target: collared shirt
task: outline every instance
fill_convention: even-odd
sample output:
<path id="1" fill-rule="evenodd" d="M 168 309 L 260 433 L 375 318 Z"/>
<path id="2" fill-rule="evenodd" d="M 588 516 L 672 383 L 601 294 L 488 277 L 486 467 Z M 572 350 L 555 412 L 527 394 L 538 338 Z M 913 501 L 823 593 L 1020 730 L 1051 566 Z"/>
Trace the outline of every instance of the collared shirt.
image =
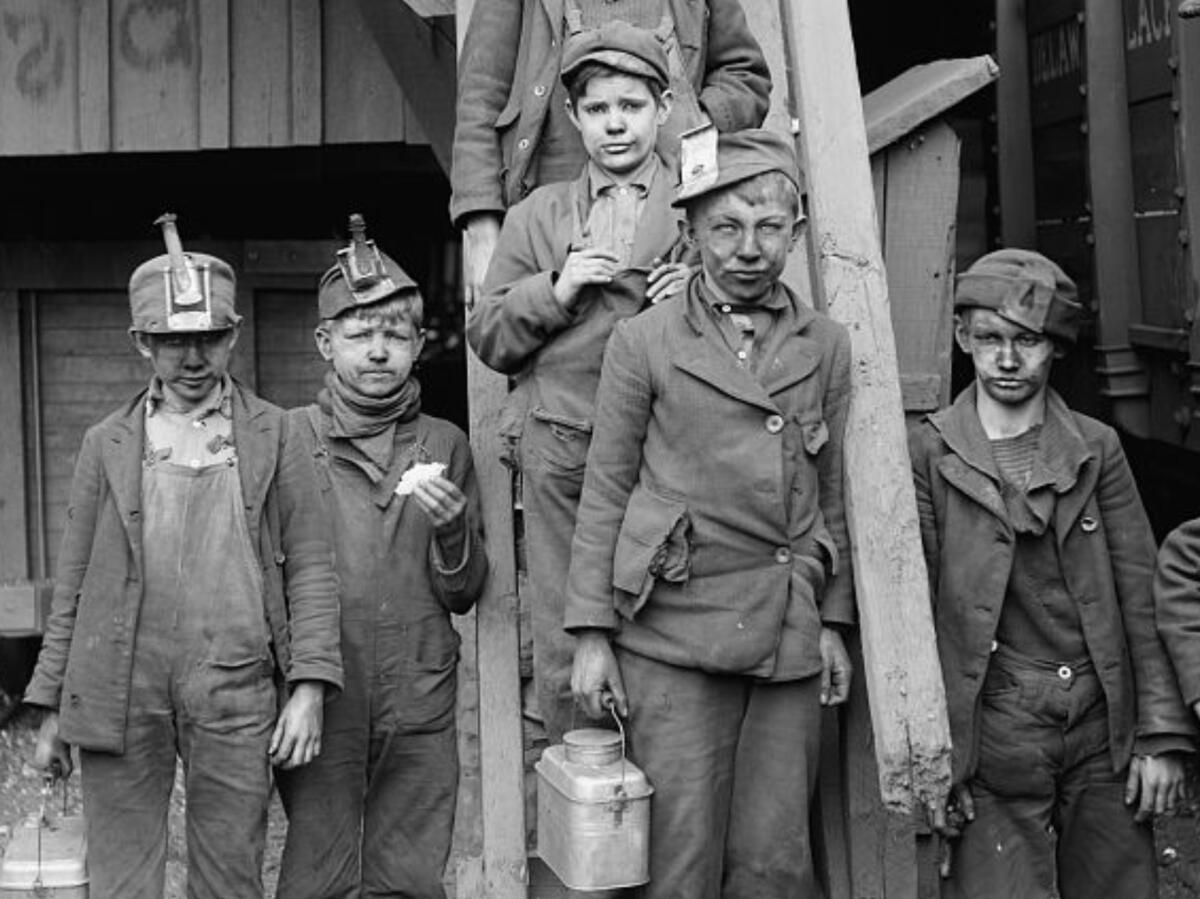
<path id="1" fill-rule="evenodd" d="M 232 379 L 226 374 L 222 380 L 196 408 L 187 410 L 177 407 L 169 390 L 156 375 L 151 381 L 146 404 L 145 435 L 145 455 L 148 463 L 168 460 L 175 464 L 198 468 L 216 464 L 233 464 L 236 458 L 232 436 Z"/>
<path id="2" fill-rule="evenodd" d="M 650 188 L 661 169 L 657 154 L 652 153 L 624 184 L 620 184 L 607 172 L 590 160 L 588 166 L 590 205 L 586 226 L 591 238 L 591 246 L 609 250 L 618 257 L 619 268 L 628 268 L 632 262 L 634 239 Z"/>
<path id="3" fill-rule="evenodd" d="M 761 371 L 763 359 L 773 358 L 774 343 L 779 336 L 776 326 L 780 318 L 780 313 L 789 306 L 787 294 L 776 286 L 769 295 L 753 306 L 734 301 L 706 272 L 702 271 L 700 282 L 704 308 L 716 325 L 724 341 L 737 360 L 737 364 L 758 378 Z"/>

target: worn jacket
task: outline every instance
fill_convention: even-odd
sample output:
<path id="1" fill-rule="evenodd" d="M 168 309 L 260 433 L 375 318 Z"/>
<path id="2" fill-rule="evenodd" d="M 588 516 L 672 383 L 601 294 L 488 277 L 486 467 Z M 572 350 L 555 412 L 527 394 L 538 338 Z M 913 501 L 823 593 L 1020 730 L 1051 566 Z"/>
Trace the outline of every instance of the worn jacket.
<path id="1" fill-rule="evenodd" d="M 782 680 L 807 677 L 820 671 L 819 636 L 822 624 L 854 621 L 843 501 L 843 437 L 850 392 L 850 341 L 844 327 L 805 307 L 785 286 L 790 305 L 777 325 L 790 332 L 762 383 L 738 363 L 701 304 L 697 274 L 685 292 L 616 327 L 606 353 L 596 409 L 596 421 L 573 544 L 565 621 L 566 629 L 603 628 L 613 632 L 614 642 L 636 653 L 679 666 Z"/>
<path id="2" fill-rule="evenodd" d="M 143 540 L 140 512 L 146 392 L 86 432 L 76 465 L 50 615 L 37 665 L 24 699 L 60 711 L 60 737 L 89 750 L 123 752 L 134 650 L 133 641 L 143 594 L 142 562 Z M 315 679 L 339 689 L 342 683 L 336 574 L 311 459 L 302 440 L 288 430 L 283 412 L 235 383 L 232 394 L 233 436 L 249 532 L 263 568 L 263 602 L 278 673 L 287 683 Z"/>
<path id="3" fill-rule="evenodd" d="M 578 304 L 569 311 L 553 297 L 553 281 L 565 262 L 588 209 L 589 179 L 586 171 L 575 181 L 543 186 L 514 208 L 505 221 L 484 286 L 483 298 L 472 311 L 467 324 L 467 340 L 485 364 L 502 373 L 516 376 L 517 384 L 508 409 L 518 416 L 529 410 L 536 420 L 586 432 L 591 430 L 592 411 L 605 346 L 616 322 L 642 311 L 646 280 L 654 259 L 673 260 L 683 251 L 679 228 L 683 213 L 670 207 L 671 187 L 669 175 L 661 165 L 648 193 L 635 235 L 630 271 L 623 272 L 611 287 L 587 286 Z"/>
<path id="4" fill-rule="evenodd" d="M 421 414 L 394 427 L 392 461 L 384 472 L 346 438 L 330 436 L 331 420 L 314 405 L 288 412 L 293 426 L 313 447 L 319 484 L 332 517 L 336 563 L 340 586 L 342 649 L 346 671 L 346 687 L 337 704 L 343 721 L 353 712 L 363 722 L 386 718 L 390 726 L 412 731 L 446 726 L 454 721 L 455 670 L 460 642 L 449 615 L 469 612 L 482 590 L 489 570 L 481 530 L 478 488 L 469 443 L 462 431 L 448 421 Z M 395 490 L 404 473 L 414 464 L 431 462 L 446 465 L 444 476 L 462 490 L 468 501 L 461 529 L 447 538 L 458 551 L 449 563 L 444 559 L 433 523 L 412 496 L 397 496 Z M 380 716 L 380 708 L 390 709 L 390 715 Z"/>
<path id="5" fill-rule="evenodd" d="M 1050 485 L 1057 495 L 1052 521 L 1065 585 L 1077 604 L 1085 642 L 1107 701 L 1111 760 L 1117 772 L 1127 765 L 1136 742 L 1191 733 L 1191 723 L 1183 707 L 1168 658 L 1156 631 L 1151 585 L 1155 553 L 1153 536 L 1118 437 L 1110 427 L 1070 410 L 1053 390 L 1048 395 L 1041 450 L 1031 474 L 1030 487 Z M 930 416 L 911 431 L 910 445 L 925 554 L 929 572 L 939 651 L 945 682 L 957 780 L 969 779 L 976 765 L 978 705 L 1013 562 L 1016 540 L 1000 491 L 1000 476 L 977 414 L 974 385 L 962 393 L 951 407 Z"/>
<path id="6" fill-rule="evenodd" d="M 456 129 L 453 147 L 451 217 L 460 226 L 464 217 L 475 212 L 503 213 L 537 186 L 530 178 L 535 155 L 544 151 L 540 140 L 548 115 L 566 115 L 549 109 L 555 81 L 559 78 L 564 27 L 564 0 L 488 0 L 476 4 L 460 58 Z M 668 0 L 684 61 L 701 106 L 722 132 L 760 126 L 767 113 L 771 83 L 767 63 L 746 22 L 740 0 Z M 582 164 L 584 158 L 581 145 L 575 149 Z"/>
<path id="7" fill-rule="evenodd" d="M 1189 707 L 1200 701 L 1200 517 L 1184 523 L 1169 534 L 1159 552 L 1154 583 L 1154 592 L 1159 632 L 1166 645 L 1177 673 L 1185 702 Z"/>

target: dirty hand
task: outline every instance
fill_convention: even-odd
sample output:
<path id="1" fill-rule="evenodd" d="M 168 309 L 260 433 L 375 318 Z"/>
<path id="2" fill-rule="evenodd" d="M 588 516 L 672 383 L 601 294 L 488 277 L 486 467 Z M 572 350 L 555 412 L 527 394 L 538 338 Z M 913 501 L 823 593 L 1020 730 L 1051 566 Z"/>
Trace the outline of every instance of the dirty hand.
<path id="1" fill-rule="evenodd" d="M 686 284 L 689 275 L 691 271 L 691 267 L 683 263 L 662 263 L 660 259 L 655 258 L 654 265 L 648 277 L 646 300 L 652 304 L 656 304 L 669 297 L 681 292 Z"/>
<path id="2" fill-rule="evenodd" d="M 320 754 L 323 719 L 324 685 L 318 681 L 303 681 L 296 684 L 290 697 L 279 717 L 268 749 L 272 764 L 287 770 L 307 764 Z"/>
<path id="3" fill-rule="evenodd" d="M 599 630 L 582 632 L 577 642 L 571 679 L 571 687 L 575 700 L 591 718 L 600 718 L 605 714 L 609 701 L 614 706 L 618 714 L 624 717 L 628 715 L 628 703 L 618 663 L 613 652 L 606 632 Z"/>
<path id="4" fill-rule="evenodd" d="M 606 284 L 611 282 L 617 270 L 618 257 L 606 250 L 594 248 L 572 249 L 553 287 L 553 292 L 556 300 L 567 309 L 571 309 L 577 301 L 583 287 L 589 285 Z"/>
<path id="5" fill-rule="evenodd" d="M 439 475 L 420 482 L 414 486 L 412 495 L 439 531 L 448 529 L 458 524 L 464 515 L 467 503 L 465 495 L 455 483 Z"/>
<path id="6" fill-rule="evenodd" d="M 1184 797 L 1185 785 L 1185 769 L 1182 753 L 1168 752 L 1157 756 L 1135 755 L 1131 762 L 1124 795 L 1125 803 L 1132 806 L 1136 801 L 1139 806 L 1134 820 L 1141 823 L 1153 816 L 1173 812 L 1179 800 Z"/>
<path id="7" fill-rule="evenodd" d="M 471 216 L 466 223 L 463 241 L 466 288 L 466 304 L 468 309 L 472 308 L 482 295 L 482 285 L 496 247 L 501 225 L 501 217 L 494 213 L 478 213 Z"/>
<path id="8" fill-rule="evenodd" d="M 841 636 L 836 630 L 823 626 L 820 635 L 819 646 L 822 662 L 820 689 L 820 700 L 822 705 L 829 706 L 840 705 L 848 699 L 853 668 Z"/>
<path id="9" fill-rule="evenodd" d="M 960 836 L 966 824 L 974 820 L 975 812 L 973 797 L 969 786 L 964 782 L 954 786 L 943 803 L 932 801 L 927 809 L 928 823 L 940 840 L 939 863 L 939 873 L 942 878 L 947 878 L 951 875 L 952 861 L 952 842 Z"/>
<path id="10" fill-rule="evenodd" d="M 69 777 L 73 769 L 70 746 L 59 738 L 59 714 L 55 711 L 46 711 L 42 720 L 35 747 L 34 762 L 36 767 L 65 779 Z"/>

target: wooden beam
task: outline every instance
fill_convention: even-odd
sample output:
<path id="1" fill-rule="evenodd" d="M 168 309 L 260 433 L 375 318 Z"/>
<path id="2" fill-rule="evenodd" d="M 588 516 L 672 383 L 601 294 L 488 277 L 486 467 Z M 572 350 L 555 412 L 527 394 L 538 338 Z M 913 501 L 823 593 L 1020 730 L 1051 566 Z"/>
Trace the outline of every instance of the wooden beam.
<path id="1" fill-rule="evenodd" d="M 863 98 L 864 118 L 866 123 L 869 152 L 872 156 L 997 79 L 1000 69 L 988 55 L 970 58 L 941 60 L 913 67 L 875 90 Z"/>
<path id="2" fill-rule="evenodd" d="M 1134 211 L 1134 192 L 1126 68 L 1123 6 L 1106 0 L 1085 0 L 1085 38 L 1088 169 L 1093 217 L 1095 296 L 1098 303 L 1097 346 L 1100 393 L 1110 399 L 1114 421 L 1131 434 L 1144 438 L 1150 435 L 1149 373 L 1129 341 L 1129 325 L 1142 322 L 1142 304 L 1138 244 Z"/>
<path id="3" fill-rule="evenodd" d="M 199 146 L 203 149 L 224 149 L 230 146 L 231 124 L 230 18 L 229 0 L 206 0 L 199 8 L 199 40 L 200 58 L 198 68 L 199 94 Z"/>
<path id="4" fill-rule="evenodd" d="M 512 478 L 502 464 L 497 419 L 507 397 L 507 380 L 486 368 L 472 352 L 468 352 L 468 387 L 471 443 L 482 495 L 485 534 L 491 567 L 489 580 L 475 611 L 479 728 L 479 775 L 482 834 L 482 871 L 463 864 L 458 869 L 476 879 L 459 885 L 458 899 L 526 899 L 528 875 L 525 815 L 525 782 L 519 665 L 519 619 L 513 520 Z M 457 44 L 460 51 L 475 0 L 457 0 Z"/>
<path id="5" fill-rule="evenodd" d="M 323 118 L 322 81 L 322 32 L 320 0 L 291 0 L 290 11 L 291 99 L 291 138 L 294 145 L 314 145 L 321 143 Z"/>
<path id="6" fill-rule="evenodd" d="M 440 29 L 424 19 L 407 3 L 396 0 L 358 0 L 361 12 L 404 94 L 405 99 L 444 172 L 449 174 L 455 119 L 457 76 L 455 49 Z M 459 29 L 465 29 L 466 24 L 460 12 L 458 16 Z"/>
<path id="7" fill-rule="evenodd" d="M 996 26 L 997 58 L 1002 76 L 997 85 L 998 164 L 1002 241 L 1006 247 L 1036 248 L 1036 226 L 1030 83 L 1026 18 L 1026 0 L 996 0 Z"/>
<path id="8" fill-rule="evenodd" d="M 454 0 L 402 0 L 415 14 L 423 18 L 430 18 L 438 16 L 453 16 L 456 12 Z M 375 2 L 383 2 L 383 0 L 375 0 Z"/>
<path id="9" fill-rule="evenodd" d="M 23 393 L 24 376 L 22 370 L 21 335 L 18 291 L 11 289 L 0 289 L 0 422 L 4 423 L 0 430 L 0 583 L 27 578 L 30 573 L 28 569 Z"/>
<path id="10" fill-rule="evenodd" d="M 103 153 L 111 150 L 110 69 L 110 5 L 108 0 L 94 0 L 79 5 L 78 39 L 79 53 L 78 83 L 79 123 L 79 151 L 85 153 Z"/>
<path id="11" fill-rule="evenodd" d="M 873 193 L 847 0 L 807 0 L 786 6 L 787 33 L 797 74 L 800 140 L 807 163 L 812 236 L 818 273 L 831 317 L 849 327 L 852 342 L 853 389 L 846 442 L 846 497 L 864 657 L 862 675 L 869 694 L 881 797 L 890 812 L 909 816 L 915 807 L 943 802 L 950 789 L 950 744 L 943 683 L 938 660 L 902 410 L 900 384 Z"/>

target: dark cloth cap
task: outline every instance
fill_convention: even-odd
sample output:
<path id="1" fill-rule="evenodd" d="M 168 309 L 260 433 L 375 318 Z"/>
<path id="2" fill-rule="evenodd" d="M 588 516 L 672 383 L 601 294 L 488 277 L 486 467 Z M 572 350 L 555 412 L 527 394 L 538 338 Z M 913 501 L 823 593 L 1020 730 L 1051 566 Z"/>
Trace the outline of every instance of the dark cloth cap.
<path id="1" fill-rule="evenodd" d="M 668 59 L 663 45 L 652 32 L 634 26 L 620 19 L 614 19 L 595 29 L 581 32 L 568 38 L 564 45 L 560 75 L 564 85 L 569 87 L 572 76 L 580 67 L 591 62 L 599 63 L 622 73 L 655 81 L 664 90 L 670 83 Z"/>
<path id="2" fill-rule="evenodd" d="M 774 131 L 760 128 L 719 134 L 717 138 L 716 178 L 710 171 L 701 169 L 702 163 L 689 171 L 680 171 L 680 181 L 672 206 L 683 207 L 697 198 L 768 172 L 780 171 L 800 190 L 800 178 L 793 141 Z"/>
<path id="3" fill-rule="evenodd" d="M 166 254 L 154 257 L 138 266 L 131 275 L 128 287 L 133 331 L 149 333 L 199 332 L 224 330 L 236 326 L 242 319 L 235 311 L 236 281 L 232 267 L 218 258 L 204 253 L 186 253 L 190 276 L 182 282 L 172 270 L 170 256 Z"/>
<path id="4" fill-rule="evenodd" d="M 1004 319 L 1028 330 L 1073 344 L 1077 340 L 1082 312 L 1075 283 L 1060 267 L 1040 253 L 1022 249 L 1003 249 L 984 255 L 958 277 L 954 309 L 982 308 L 994 311 Z"/>
<path id="5" fill-rule="evenodd" d="M 319 315 L 321 319 L 334 319 L 349 308 L 372 305 L 408 292 L 418 293 L 417 283 L 388 255 L 380 251 L 378 255 L 383 267 L 383 276 L 372 284 L 352 290 L 347 281 L 341 264 L 336 264 L 326 271 L 320 279 L 318 293 Z"/>

